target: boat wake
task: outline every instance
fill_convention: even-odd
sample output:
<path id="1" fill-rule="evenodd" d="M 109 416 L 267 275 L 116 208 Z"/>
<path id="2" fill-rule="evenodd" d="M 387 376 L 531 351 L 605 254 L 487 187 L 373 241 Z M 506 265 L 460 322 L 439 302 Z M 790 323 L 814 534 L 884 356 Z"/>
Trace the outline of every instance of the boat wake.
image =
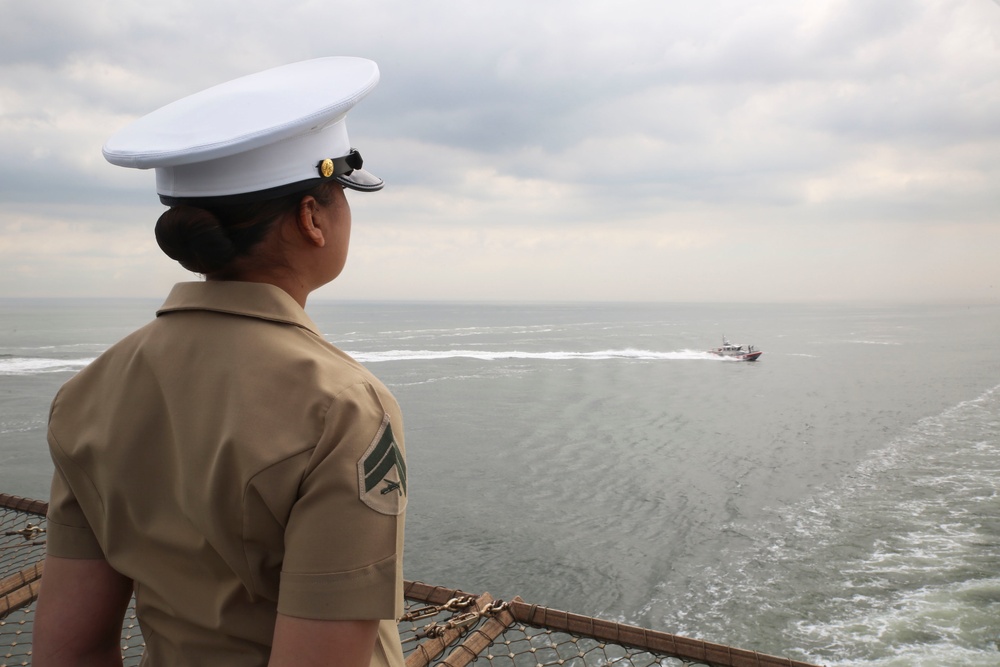
<path id="1" fill-rule="evenodd" d="M 733 559 L 706 568 L 705 590 L 687 590 L 693 605 L 679 610 L 667 605 L 663 624 L 684 635 L 726 637 L 730 642 L 789 643 L 800 648 L 789 652 L 795 657 L 820 664 L 859 667 L 997 666 L 997 637 L 1000 632 L 1000 579 L 995 575 L 1000 565 L 997 485 L 1000 480 L 1000 385 L 983 394 L 919 421 L 867 458 L 850 475 L 798 504 L 775 511 L 775 523 L 734 523 L 726 528 L 752 538 L 754 545 L 732 553 Z M 734 624 L 734 619 L 753 617 L 755 626 Z M 654 600 L 646 609 L 663 608 L 663 601 Z M 809 609 L 809 615 L 798 617 L 801 609 Z"/>
<path id="2" fill-rule="evenodd" d="M 533 352 L 518 350 L 486 350 L 464 349 L 438 350 L 415 350 L 400 349 L 380 351 L 345 351 L 360 363 L 374 363 L 408 361 L 439 361 L 453 359 L 471 359 L 485 361 L 523 360 L 532 361 L 563 361 L 570 360 L 593 361 L 611 360 L 638 361 L 705 360 L 718 361 L 732 360 L 702 351 L 692 350 L 668 351 L 664 352 L 638 349 L 614 349 L 595 351 L 555 351 Z M 0 357 L 0 376 L 21 376 L 65 372 L 77 372 L 94 361 L 94 357 L 67 359 L 20 357 Z"/>
<path id="3" fill-rule="evenodd" d="M 35 358 L 27 357 L 7 357 L 0 359 L 0 375 L 33 375 L 42 373 L 69 372 L 76 372 L 92 362 L 95 358 L 70 359 Z"/>
<path id="4" fill-rule="evenodd" d="M 686 350 L 663 352 L 635 349 L 606 350 L 585 352 L 565 351 L 532 352 L 515 350 L 505 351 L 476 350 L 471 349 L 454 349 L 450 350 L 395 350 L 366 352 L 352 351 L 347 353 L 361 363 L 373 363 L 403 361 L 435 361 L 459 358 L 474 359 L 485 361 L 512 360 L 543 360 L 547 361 L 578 360 L 594 361 L 605 360 L 648 361 L 681 360 L 719 360 L 720 358 L 707 352 Z"/>

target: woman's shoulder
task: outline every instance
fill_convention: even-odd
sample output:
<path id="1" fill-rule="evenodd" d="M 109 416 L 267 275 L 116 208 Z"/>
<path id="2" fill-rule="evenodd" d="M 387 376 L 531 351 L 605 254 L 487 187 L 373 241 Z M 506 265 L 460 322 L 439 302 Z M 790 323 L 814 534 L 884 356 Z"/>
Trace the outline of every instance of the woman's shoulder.
<path id="1" fill-rule="evenodd" d="M 318 377 L 328 387 L 332 394 L 337 395 L 341 394 L 345 388 L 355 386 L 368 386 L 381 397 L 391 397 L 391 393 L 372 371 L 337 346 L 324 340 L 321 349 L 314 358 L 317 365 Z"/>

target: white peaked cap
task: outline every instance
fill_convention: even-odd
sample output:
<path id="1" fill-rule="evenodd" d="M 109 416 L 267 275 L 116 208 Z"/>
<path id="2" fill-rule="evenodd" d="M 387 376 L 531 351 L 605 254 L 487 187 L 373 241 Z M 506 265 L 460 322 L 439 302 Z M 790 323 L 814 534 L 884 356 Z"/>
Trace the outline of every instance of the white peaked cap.
<path id="1" fill-rule="evenodd" d="M 352 57 L 326 57 L 285 65 L 236 79 L 173 102 L 141 118 L 114 134 L 104 145 L 103 154 L 111 164 L 140 169 L 155 168 L 157 191 L 165 205 L 215 197 L 235 201 L 254 201 L 305 190 L 332 178 L 355 190 L 370 191 L 381 189 L 383 181 L 363 169 L 360 155 L 350 146 L 345 123 L 346 113 L 377 85 L 380 73 L 374 61 Z"/>

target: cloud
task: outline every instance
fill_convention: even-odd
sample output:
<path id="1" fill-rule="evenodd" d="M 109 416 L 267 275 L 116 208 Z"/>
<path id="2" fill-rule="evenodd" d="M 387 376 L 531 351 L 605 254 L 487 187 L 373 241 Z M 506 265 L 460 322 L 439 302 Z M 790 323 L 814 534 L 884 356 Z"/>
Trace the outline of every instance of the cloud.
<path id="1" fill-rule="evenodd" d="M 580 297 L 631 298 L 647 284 L 670 282 L 670 298 L 724 299 L 737 270 L 751 275 L 763 300 L 808 298 L 804 285 L 813 285 L 818 298 L 910 298 L 906 283 L 940 240 L 969 261 L 954 261 L 934 297 L 963 299 L 1000 272 L 979 250 L 981 239 L 994 239 L 1000 201 L 1000 8 L 984 0 L 830 0 L 756 3 L 716 0 L 681 5 L 651 1 L 462 3 L 456 0 L 286 3 L 175 0 L 150 6 L 115 0 L 92 7 L 59 0 L 48 3 L 5 3 L 0 12 L 0 260 L 43 274 L 47 262 L 75 266 L 74 279 L 57 270 L 44 283 L 52 294 L 117 288 L 81 259 L 88 251 L 126 275 L 135 256 L 161 266 L 156 246 L 139 242 L 161 210 L 152 189 L 152 173 L 113 168 L 102 160 L 99 146 L 117 128 L 164 103 L 236 76 L 305 58 L 333 54 L 365 55 L 379 61 L 383 82 L 348 119 L 352 139 L 390 188 L 372 198 L 352 198 L 358 231 L 348 272 L 337 281 L 337 292 L 371 297 L 456 298 L 479 294 L 572 298 L 577 284 Z M 842 263 L 852 245 L 840 242 L 843 229 L 871 241 L 862 289 L 845 287 Z M 424 278 L 401 285 L 367 268 L 367 258 L 390 258 Z M 41 238 L 32 229 L 47 227 L 76 242 L 44 254 L 25 252 Z M 175 273 L 165 269 L 128 287 L 158 295 Z M 106 232 L 124 235 L 135 254 L 96 243 Z M 603 254 L 615 273 L 598 286 L 592 276 Z M 732 238 L 754 238 L 737 253 Z M 680 281 L 680 267 L 700 280 Z M 2 293 L 18 291 L 8 278 Z M 437 262 L 420 269 L 420 257 Z"/>

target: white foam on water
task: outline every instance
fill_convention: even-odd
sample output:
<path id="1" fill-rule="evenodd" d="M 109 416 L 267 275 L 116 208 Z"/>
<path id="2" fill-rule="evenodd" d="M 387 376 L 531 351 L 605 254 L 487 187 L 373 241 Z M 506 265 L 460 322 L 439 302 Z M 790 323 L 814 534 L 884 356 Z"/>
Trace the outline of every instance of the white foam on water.
<path id="1" fill-rule="evenodd" d="M 897 346 L 901 345 L 901 343 L 893 341 L 863 340 L 865 339 L 852 339 L 845 342 L 856 344 L 871 345 L 876 345 Z"/>
<path id="2" fill-rule="evenodd" d="M 689 592 L 700 612 L 695 620 L 682 610 L 666 620 L 681 634 L 713 637 L 750 632 L 743 642 L 754 639 L 748 626 L 727 627 L 742 618 L 753 618 L 783 643 L 801 648 L 796 658 L 819 664 L 859 667 L 976 667 L 1000 665 L 1000 493 L 1000 422 L 1000 386 L 919 422 L 863 462 L 851 475 L 806 501 L 780 510 L 779 521 L 770 525 L 732 525 L 730 529 L 752 537 L 755 545 L 709 572 L 704 590 Z"/>
<path id="3" fill-rule="evenodd" d="M 30 432 L 44 427 L 47 422 L 40 420 L 19 420 L 13 421 L 0 422 L 0 435 Z"/>
<path id="4" fill-rule="evenodd" d="M 638 349 L 614 349 L 584 352 L 566 351 L 531 352 L 519 350 L 486 350 L 464 349 L 438 350 L 418 350 L 398 349 L 394 350 L 363 352 L 359 351 L 347 351 L 351 356 L 361 363 L 374 363 L 404 361 L 435 361 L 462 358 L 486 361 L 519 360 L 559 361 L 568 360 L 599 361 L 603 360 L 650 361 L 690 360 L 733 361 L 707 352 L 692 350 L 668 351 L 664 352 Z M 73 359 L 61 359 L 26 357 L 0 358 L 0 375 L 27 375 L 58 372 L 77 371 L 92 362 L 95 358 Z"/>
<path id="5" fill-rule="evenodd" d="M 608 360 L 613 359 L 651 361 L 674 360 L 718 360 L 722 358 L 707 352 L 688 350 L 666 352 L 632 349 L 609 350 L 586 352 L 565 351 L 531 352 L 515 350 L 499 351 L 464 349 L 450 350 L 396 350 L 365 352 L 347 352 L 360 363 L 373 363 L 397 361 L 433 361 L 460 358 L 467 358 L 485 361 L 511 360 L 515 359 L 556 361 L 565 360 Z"/>
<path id="6" fill-rule="evenodd" d="M 825 645 L 830 653 L 836 654 L 845 650 L 855 653 L 866 645 L 871 658 L 834 660 L 825 664 L 858 667 L 985 667 L 994 667 L 1000 663 L 1000 649 L 993 631 L 1000 608 L 1000 577 L 926 586 L 895 598 L 888 604 L 873 604 L 871 598 L 861 597 L 855 598 L 858 613 L 819 623 L 804 621 L 795 624 L 800 635 L 812 637 Z M 856 646 L 845 647 L 845 638 Z"/>
<path id="7" fill-rule="evenodd" d="M 823 531 L 851 529 L 842 522 L 845 516 L 880 533 L 865 556 L 838 563 L 844 595 L 824 604 L 829 616 L 824 622 L 800 623 L 797 628 L 809 642 L 834 648 L 831 655 L 854 656 L 832 664 L 888 667 L 945 665 L 974 667 L 1000 664 L 1000 647 L 997 643 L 1000 613 L 1000 580 L 993 575 L 1000 560 L 996 518 L 997 485 L 1000 480 L 1000 434 L 993 416 L 998 408 L 996 387 L 974 400 L 963 402 L 936 416 L 921 420 L 911 431 L 859 467 L 854 483 L 843 493 L 834 493 L 816 504 L 816 510 L 804 531 L 806 538 L 818 540 Z M 826 543 L 832 549 L 836 539 Z"/>
<path id="8" fill-rule="evenodd" d="M 13 375 L 20 376 L 60 372 L 76 372 L 92 362 L 95 358 L 75 359 L 61 359 L 18 357 L 11 357 L 7 358 L 0 358 L 0 375 Z"/>

